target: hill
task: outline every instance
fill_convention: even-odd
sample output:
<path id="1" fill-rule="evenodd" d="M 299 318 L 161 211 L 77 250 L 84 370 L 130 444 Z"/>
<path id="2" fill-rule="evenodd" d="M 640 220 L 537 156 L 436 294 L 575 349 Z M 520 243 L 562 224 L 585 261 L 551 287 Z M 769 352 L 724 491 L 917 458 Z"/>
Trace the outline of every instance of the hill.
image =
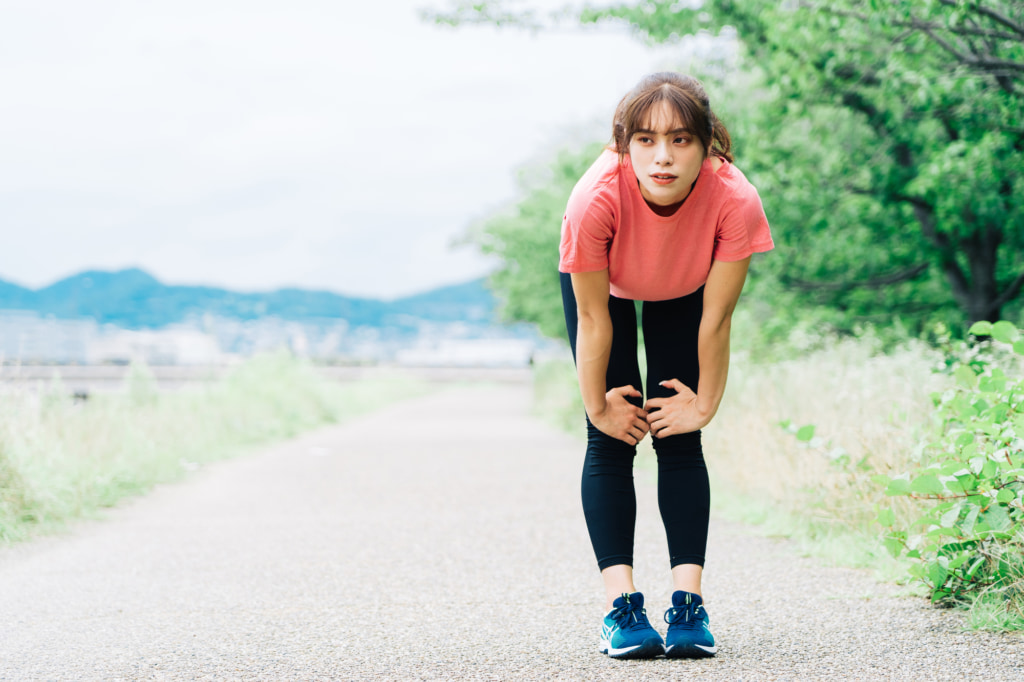
<path id="1" fill-rule="evenodd" d="M 481 279 L 390 301 L 346 296 L 327 291 L 287 288 L 266 292 L 238 292 L 214 287 L 165 285 L 144 270 L 134 268 L 112 272 L 93 270 L 71 276 L 46 287 L 34 290 L 0 280 L 0 310 L 24 310 L 59 319 L 94 319 L 99 323 L 134 329 L 155 329 L 211 315 L 244 321 L 270 317 L 291 321 L 311 323 L 345 319 L 350 326 L 405 326 L 413 319 L 421 321 L 487 323 L 494 320 L 495 300 Z"/>

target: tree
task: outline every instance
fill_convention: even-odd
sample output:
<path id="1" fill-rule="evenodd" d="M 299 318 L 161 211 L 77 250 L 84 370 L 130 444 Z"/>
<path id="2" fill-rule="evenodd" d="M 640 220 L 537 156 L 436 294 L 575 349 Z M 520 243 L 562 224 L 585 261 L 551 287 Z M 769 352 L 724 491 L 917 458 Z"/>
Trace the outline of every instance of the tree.
<path id="1" fill-rule="evenodd" d="M 600 153 L 601 145 L 593 144 L 574 151 L 563 150 L 544 170 L 523 170 L 518 180 L 523 197 L 515 206 L 486 220 L 471 231 L 470 238 L 478 244 L 484 253 L 498 256 L 504 265 L 491 276 L 491 284 L 501 300 L 501 314 L 507 321 L 523 321 L 537 324 L 542 333 L 553 338 L 567 338 L 559 295 L 558 252 L 561 222 L 569 196 L 575 184 Z"/>
<path id="2" fill-rule="evenodd" d="M 760 189 L 780 250 L 764 262 L 785 286 L 804 297 L 848 312 L 851 320 L 898 315 L 921 322 L 943 309 L 956 309 L 967 321 L 1000 319 L 1009 305 L 1017 309 L 1024 280 L 1024 4 L 1018 0 L 791 0 L 709 0 L 696 9 L 673 0 L 651 0 L 582 11 L 581 22 L 625 22 L 648 41 L 663 42 L 700 31 L 736 30 L 745 55 L 743 65 L 760 73 L 759 94 L 740 98 L 734 93 L 729 129 L 735 131 L 745 171 Z M 456 22 L 479 21 L 537 26 L 536 16 L 510 13 L 501 2 L 464 3 L 440 19 Z"/>

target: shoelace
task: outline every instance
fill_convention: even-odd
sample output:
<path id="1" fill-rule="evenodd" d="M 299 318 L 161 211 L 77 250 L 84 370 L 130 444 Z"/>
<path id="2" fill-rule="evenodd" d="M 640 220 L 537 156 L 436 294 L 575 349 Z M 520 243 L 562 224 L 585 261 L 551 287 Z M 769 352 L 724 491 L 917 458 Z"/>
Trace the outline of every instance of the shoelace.
<path id="1" fill-rule="evenodd" d="M 645 628 L 650 627 L 646 614 L 646 610 L 642 608 L 636 603 L 629 601 L 627 597 L 625 604 L 612 612 L 610 616 L 619 625 L 620 629 L 628 629 Z"/>
<path id="2" fill-rule="evenodd" d="M 664 616 L 665 622 L 671 624 L 677 624 L 685 622 L 696 622 L 703 607 L 702 605 L 696 605 L 691 604 L 680 607 L 672 607 L 667 610 Z"/>

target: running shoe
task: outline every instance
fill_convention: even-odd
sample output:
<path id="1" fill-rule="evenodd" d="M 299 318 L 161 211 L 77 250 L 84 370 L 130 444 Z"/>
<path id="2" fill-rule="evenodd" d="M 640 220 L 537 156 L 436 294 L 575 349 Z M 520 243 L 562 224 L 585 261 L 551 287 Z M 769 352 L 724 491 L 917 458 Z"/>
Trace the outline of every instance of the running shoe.
<path id="1" fill-rule="evenodd" d="M 664 654 L 664 640 L 650 624 L 643 607 L 644 597 L 640 592 L 630 594 L 624 593 L 613 602 L 613 609 L 604 617 L 601 630 L 600 652 L 617 659 L 630 659 L 653 658 Z"/>
<path id="2" fill-rule="evenodd" d="M 694 593 L 682 591 L 675 591 L 672 596 L 673 606 L 666 611 L 664 618 L 669 625 L 666 638 L 666 657 L 671 658 L 697 658 L 714 656 L 717 651 L 714 638 L 709 628 L 709 617 L 702 603 L 702 597 Z"/>

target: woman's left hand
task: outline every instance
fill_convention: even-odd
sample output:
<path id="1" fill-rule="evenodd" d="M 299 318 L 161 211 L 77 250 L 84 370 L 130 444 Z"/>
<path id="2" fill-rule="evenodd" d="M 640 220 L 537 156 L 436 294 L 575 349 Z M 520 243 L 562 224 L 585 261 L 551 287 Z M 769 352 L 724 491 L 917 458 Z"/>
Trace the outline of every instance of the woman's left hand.
<path id="1" fill-rule="evenodd" d="M 660 382 L 660 385 L 674 390 L 678 393 L 674 396 L 649 399 L 644 407 L 652 436 L 657 438 L 696 431 L 706 426 L 711 417 L 700 412 L 697 407 L 697 394 L 677 379 Z"/>

